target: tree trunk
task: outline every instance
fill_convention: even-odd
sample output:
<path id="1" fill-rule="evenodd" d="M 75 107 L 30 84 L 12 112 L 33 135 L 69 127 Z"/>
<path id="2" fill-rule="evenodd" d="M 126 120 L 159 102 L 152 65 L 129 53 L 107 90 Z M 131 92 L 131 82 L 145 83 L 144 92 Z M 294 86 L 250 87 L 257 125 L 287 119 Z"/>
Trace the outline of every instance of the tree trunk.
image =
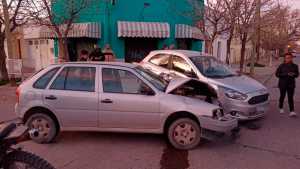
<path id="1" fill-rule="evenodd" d="M 229 66 L 230 63 L 231 53 L 231 45 L 233 37 L 234 32 L 233 28 L 231 31 L 230 29 L 230 34 L 228 39 L 227 42 L 227 51 L 226 58 L 226 62 Z"/>
<path id="2" fill-rule="evenodd" d="M 209 50 L 211 51 L 209 51 L 211 55 L 214 55 L 214 51 L 213 40 L 210 40 L 210 49 Z"/>
<path id="3" fill-rule="evenodd" d="M 254 76 L 255 72 L 255 65 L 256 61 L 257 57 L 256 59 L 257 53 L 257 47 L 256 42 L 254 42 L 253 47 L 253 52 L 250 57 L 250 75 L 253 76 Z"/>
<path id="4" fill-rule="evenodd" d="M 5 51 L 4 42 L 5 42 L 4 38 L 0 38 L 0 62 L 1 76 L 2 80 L 1 78 L 0 80 L 8 81 L 9 79 L 8 72 L 6 66 L 6 56 L 7 58 Z"/>
<path id="5" fill-rule="evenodd" d="M 68 53 L 67 40 L 64 38 L 59 38 L 58 41 L 59 50 L 59 54 L 58 59 L 59 57 L 59 62 L 65 62 L 69 60 Z"/>
<path id="6" fill-rule="evenodd" d="M 240 65 L 240 71 L 242 74 L 244 70 L 245 58 L 246 51 L 247 37 L 247 33 L 245 33 L 242 35 L 241 42 L 241 46 L 242 44 L 241 48 L 241 52 Z"/>
<path id="7" fill-rule="evenodd" d="M 257 64 L 260 60 L 260 47 L 261 49 L 260 42 L 260 38 L 258 37 L 258 42 L 257 43 L 259 44 L 256 44 L 256 62 Z M 260 35 L 256 35 L 258 36 Z"/>

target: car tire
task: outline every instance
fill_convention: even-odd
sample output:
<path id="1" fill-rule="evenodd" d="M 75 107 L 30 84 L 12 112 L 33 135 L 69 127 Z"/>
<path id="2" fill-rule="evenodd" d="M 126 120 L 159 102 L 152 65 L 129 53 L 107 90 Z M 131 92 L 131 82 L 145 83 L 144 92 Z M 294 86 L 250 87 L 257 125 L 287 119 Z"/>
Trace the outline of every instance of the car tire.
<path id="1" fill-rule="evenodd" d="M 58 129 L 58 127 L 55 122 L 50 116 L 43 113 L 37 113 L 32 115 L 27 119 L 26 126 L 31 130 L 35 129 L 36 131 L 35 133 L 30 135 L 31 139 L 36 142 L 41 144 L 45 144 L 50 143 L 54 140 L 57 135 Z"/>
<path id="2" fill-rule="evenodd" d="M 201 128 L 199 124 L 196 121 L 189 118 L 180 118 L 171 123 L 171 124 L 168 129 L 167 134 L 169 142 L 177 149 L 184 150 L 188 150 L 196 148 L 200 143 L 201 139 Z"/>

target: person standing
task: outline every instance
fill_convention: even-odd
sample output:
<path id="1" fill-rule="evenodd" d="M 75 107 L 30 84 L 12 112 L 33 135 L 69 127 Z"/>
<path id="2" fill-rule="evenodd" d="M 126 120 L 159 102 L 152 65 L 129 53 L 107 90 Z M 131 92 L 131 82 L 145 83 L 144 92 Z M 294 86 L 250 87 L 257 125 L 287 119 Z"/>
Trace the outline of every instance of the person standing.
<path id="1" fill-rule="evenodd" d="M 94 61 L 105 61 L 105 58 L 102 52 L 101 48 L 98 47 L 92 51 L 89 56 L 89 60 Z"/>
<path id="2" fill-rule="evenodd" d="M 109 44 L 106 44 L 103 51 L 101 52 L 103 53 L 105 57 L 105 61 L 110 62 L 114 62 L 115 61 L 115 57 L 114 53 Z"/>
<path id="3" fill-rule="evenodd" d="M 164 44 L 162 48 L 162 50 L 168 50 L 169 49 L 168 45 Z"/>
<path id="4" fill-rule="evenodd" d="M 83 49 L 84 50 L 81 50 L 79 58 L 79 61 L 88 61 L 89 56 L 89 52 L 87 50 Z"/>
<path id="5" fill-rule="evenodd" d="M 171 44 L 168 49 L 172 50 L 176 49 L 175 45 L 173 44 Z"/>
<path id="6" fill-rule="evenodd" d="M 283 63 L 278 67 L 276 71 L 276 75 L 279 79 L 279 83 L 278 86 L 280 90 L 279 106 L 280 110 L 280 114 L 283 114 L 284 112 L 283 106 L 286 94 L 288 95 L 288 100 L 290 111 L 290 117 L 294 117 L 297 116 L 297 113 L 295 113 L 294 106 L 294 94 L 296 86 L 296 78 L 298 78 L 299 74 L 299 72 L 298 65 L 293 62 L 293 55 L 289 53 L 286 53 L 284 59 L 284 63 Z"/>

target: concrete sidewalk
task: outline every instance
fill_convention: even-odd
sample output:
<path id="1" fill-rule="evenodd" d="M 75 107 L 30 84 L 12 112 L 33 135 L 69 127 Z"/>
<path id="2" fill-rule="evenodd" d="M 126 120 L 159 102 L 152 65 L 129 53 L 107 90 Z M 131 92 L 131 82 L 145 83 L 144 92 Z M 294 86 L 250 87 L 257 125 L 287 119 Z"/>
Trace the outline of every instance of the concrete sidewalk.
<path id="1" fill-rule="evenodd" d="M 255 67 L 255 73 L 253 78 L 259 81 L 264 84 L 268 83 L 275 74 L 276 69 L 281 62 L 282 64 L 282 60 L 280 59 L 276 60 L 273 60 L 272 66 L 269 66 L 269 62 L 267 60 L 263 60 L 258 63 L 262 64 L 267 66 L 263 67 Z M 238 71 L 239 69 L 239 64 L 235 64 L 231 65 L 231 68 Z M 245 72 L 247 73 L 250 72 L 250 67 L 246 66 L 245 68 Z"/>

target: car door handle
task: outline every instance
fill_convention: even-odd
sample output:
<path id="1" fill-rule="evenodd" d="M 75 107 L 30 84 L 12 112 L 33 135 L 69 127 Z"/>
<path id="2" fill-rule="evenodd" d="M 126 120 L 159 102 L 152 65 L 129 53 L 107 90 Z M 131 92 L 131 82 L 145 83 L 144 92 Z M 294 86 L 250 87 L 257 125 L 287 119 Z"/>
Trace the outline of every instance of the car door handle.
<path id="1" fill-rule="evenodd" d="M 109 99 L 108 99 L 101 100 L 101 103 L 105 103 L 108 104 L 113 103 L 113 101 Z"/>
<path id="2" fill-rule="evenodd" d="M 56 97 L 52 95 L 48 96 L 46 96 L 45 99 L 50 100 L 57 100 L 57 97 Z"/>

